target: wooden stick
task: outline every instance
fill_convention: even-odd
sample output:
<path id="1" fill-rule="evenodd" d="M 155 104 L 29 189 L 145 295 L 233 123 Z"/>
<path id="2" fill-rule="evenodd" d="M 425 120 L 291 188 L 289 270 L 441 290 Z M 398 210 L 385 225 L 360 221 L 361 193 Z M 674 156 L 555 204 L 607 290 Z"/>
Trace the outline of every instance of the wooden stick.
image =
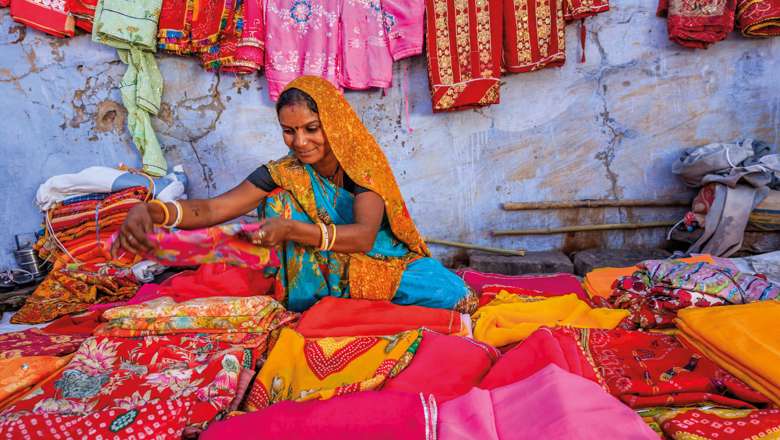
<path id="1" fill-rule="evenodd" d="M 648 228 L 657 228 L 668 227 L 676 224 L 676 221 L 656 221 L 658 222 L 640 223 L 614 224 L 604 224 L 582 225 L 570 226 L 554 228 L 532 229 L 510 230 L 503 230 L 491 231 L 491 235 L 496 236 L 536 235 L 557 234 L 575 232 L 603 231 L 616 230 L 628 230 Z"/>
<path id="2" fill-rule="evenodd" d="M 530 202 L 520 203 L 510 202 L 502 204 L 502 209 L 509 211 L 555 209 L 588 208 L 621 207 L 665 207 L 690 206 L 691 201 L 685 200 L 641 200 L 625 199 L 623 200 L 584 200 L 549 202 Z"/>
<path id="3" fill-rule="evenodd" d="M 477 250 L 492 253 L 517 256 L 525 256 L 525 250 L 512 250 L 480 246 L 466 243 L 424 238 L 427 243 L 434 244 Z"/>

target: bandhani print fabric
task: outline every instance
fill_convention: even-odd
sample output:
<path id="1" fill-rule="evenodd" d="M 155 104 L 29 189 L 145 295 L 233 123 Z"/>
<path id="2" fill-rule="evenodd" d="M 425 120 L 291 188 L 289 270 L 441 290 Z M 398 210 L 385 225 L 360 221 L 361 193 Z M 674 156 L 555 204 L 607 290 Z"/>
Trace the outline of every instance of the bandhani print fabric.
<path id="1" fill-rule="evenodd" d="M 279 266 L 274 252 L 267 248 L 254 245 L 242 236 L 260 229 L 260 223 L 243 224 L 235 223 L 196 230 L 189 230 L 165 231 L 161 229 L 149 235 L 149 239 L 155 245 L 155 250 L 147 257 L 155 260 L 164 265 L 173 266 L 191 266 L 212 263 L 224 263 L 232 266 L 245 267 L 253 269 L 263 269 L 270 264 L 274 266 Z"/>
<path id="2" fill-rule="evenodd" d="M 36 328 L 32 328 L 23 331 L 0 334 L 0 359 L 7 359 L 30 356 L 62 356 L 75 352 L 86 337 L 75 335 L 56 335 L 48 334 L 41 330 Z"/>
<path id="3" fill-rule="evenodd" d="M 107 426 L 113 432 L 128 436 L 134 432 L 134 421 L 139 420 L 154 433 L 160 430 L 160 423 L 146 418 L 140 419 L 138 415 L 153 408 L 162 418 L 166 405 L 182 406 L 182 412 L 171 423 L 182 423 L 181 428 L 185 426 L 203 426 L 229 405 L 235 395 L 240 369 L 247 363 L 251 363 L 251 356 L 241 348 L 233 348 L 230 344 L 213 341 L 201 335 L 130 338 L 93 337 L 84 342 L 65 369 L 51 380 L 32 390 L 29 394 L 0 413 L 0 437 L 38 427 L 43 433 L 37 438 L 52 438 L 51 430 L 64 437 L 81 438 Z"/>
<path id="4" fill-rule="evenodd" d="M 780 410 L 776 409 L 753 410 L 747 409 L 743 410 L 718 408 L 703 409 L 697 408 L 682 408 L 676 410 L 672 409 L 661 411 L 654 417 L 661 426 L 664 433 L 670 438 L 676 440 L 707 440 L 711 439 L 724 440 L 765 439 L 769 440 L 780 438 Z"/>
<path id="5" fill-rule="evenodd" d="M 429 78 L 434 112 L 468 109 L 498 103 L 502 56 L 502 0 L 426 0 L 426 34 Z"/>
<path id="6" fill-rule="evenodd" d="M 577 338 L 587 357 L 593 360 L 609 392 L 633 408 L 661 406 L 678 406 L 698 404 L 715 404 L 728 407 L 751 408 L 755 404 L 767 403 L 768 399 L 702 355 L 682 345 L 674 336 L 616 329 L 611 331 L 590 329 L 576 329 Z"/>
<path id="7" fill-rule="evenodd" d="M 780 1 L 774 0 L 738 0 L 736 14 L 737 26 L 744 36 L 751 37 L 767 37 L 780 35 Z"/>
<path id="8" fill-rule="evenodd" d="M 371 337 L 334 337 L 315 339 L 306 339 L 295 331 L 285 328 L 258 375 L 248 397 L 247 409 L 251 411 L 262 409 L 284 400 L 304 401 L 316 399 L 323 400 L 349 393 L 378 389 L 390 378 L 401 372 L 411 361 L 422 337 L 421 330 L 403 332 L 393 336 Z"/>

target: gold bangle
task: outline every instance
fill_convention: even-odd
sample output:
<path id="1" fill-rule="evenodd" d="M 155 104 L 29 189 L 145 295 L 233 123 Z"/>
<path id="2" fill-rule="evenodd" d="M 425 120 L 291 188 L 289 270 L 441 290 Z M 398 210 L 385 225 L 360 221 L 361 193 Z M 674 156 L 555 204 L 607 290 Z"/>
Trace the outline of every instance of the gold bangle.
<path id="1" fill-rule="evenodd" d="M 327 228 L 325 224 L 321 222 L 317 224 L 320 229 L 321 233 L 321 239 L 320 246 L 319 250 L 323 251 L 327 250 L 328 244 L 329 246 L 328 233 Z"/>
<path id="2" fill-rule="evenodd" d="M 177 213 L 174 223 L 169 226 L 165 226 L 166 228 L 171 229 L 178 227 L 181 222 L 182 222 L 183 216 L 183 208 L 180 202 L 175 200 L 171 203 L 176 207 L 177 211 Z"/>
<path id="3" fill-rule="evenodd" d="M 153 199 L 148 202 L 151 206 L 151 204 L 158 205 L 163 209 L 164 214 L 164 218 L 162 222 L 163 223 L 156 224 L 158 223 L 153 224 L 156 226 L 162 226 L 164 227 L 170 219 L 170 213 L 166 205 L 162 201 L 155 199 Z"/>
<path id="4" fill-rule="evenodd" d="M 330 240 L 330 243 L 327 250 L 330 251 L 332 250 L 335 244 L 336 238 L 336 226 L 335 224 L 331 224 L 332 228 Z"/>

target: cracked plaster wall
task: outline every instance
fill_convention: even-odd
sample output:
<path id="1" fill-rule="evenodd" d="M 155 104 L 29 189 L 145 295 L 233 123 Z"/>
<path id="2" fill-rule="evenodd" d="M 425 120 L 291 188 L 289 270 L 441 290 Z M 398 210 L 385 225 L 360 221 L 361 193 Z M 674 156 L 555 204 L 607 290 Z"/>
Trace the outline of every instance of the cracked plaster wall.
<path id="1" fill-rule="evenodd" d="M 654 16 L 655 3 L 641 0 L 613 1 L 613 10 L 587 21 L 587 63 L 580 63 L 576 27 L 567 30 L 568 63 L 561 68 L 505 77 L 499 106 L 448 114 L 432 115 L 424 57 L 395 64 L 395 85 L 385 92 L 349 92 L 347 97 L 385 149 L 418 226 L 426 236 L 512 248 L 573 250 L 593 246 L 630 247 L 661 244 L 664 231 L 654 230 L 513 238 L 490 238 L 489 229 L 552 227 L 600 222 L 645 221 L 677 218 L 683 210 L 641 209 L 507 213 L 498 209 L 501 202 L 620 198 L 648 199 L 674 196 L 686 190 L 670 172 L 671 163 L 684 147 L 751 136 L 778 144 L 780 120 L 780 40 L 747 40 L 736 35 L 706 50 L 687 50 L 668 42 L 665 21 Z M 13 234 L 35 230 L 42 217 L 33 204 L 35 190 L 48 176 L 78 171 L 89 165 L 139 164 L 125 126 L 125 114 L 117 87 L 124 70 L 113 50 L 92 43 L 87 35 L 61 41 L 13 23 L 6 10 L 0 10 L 0 180 L 6 183 L 0 213 L 0 266 L 12 264 Z M 262 76 L 215 75 L 204 71 L 193 59 L 163 56 L 158 58 L 165 82 L 162 113 L 154 122 L 170 164 L 183 164 L 191 180 L 191 197 L 215 196 L 243 180 L 258 164 L 286 153 Z M 405 116 L 401 77 L 408 68 L 410 119 Z M 453 255 L 451 250 L 433 247 L 438 256 Z"/>

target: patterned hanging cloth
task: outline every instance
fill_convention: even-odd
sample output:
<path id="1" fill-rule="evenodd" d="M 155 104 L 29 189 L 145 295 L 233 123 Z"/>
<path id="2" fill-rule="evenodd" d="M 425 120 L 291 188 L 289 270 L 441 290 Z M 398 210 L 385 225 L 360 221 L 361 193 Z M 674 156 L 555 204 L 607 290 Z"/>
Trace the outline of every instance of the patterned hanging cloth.
<path id="1" fill-rule="evenodd" d="M 761 37 L 780 36 L 780 0 L 738 0 L 736 14 L 737 26 L 743 35 L 747 37 Z"/>
<path id="2" fill-rule="evenodd" d="M 502 2 L 498 0 L 426 0 L 427 21 L 426 34 L 429 76 L 434 112 L 469 109 L 498 103 L 501 71 L 502 31 Z"/>
<path id="3" fill-rule="evenodd" d="M 506 71 L 515 73 L 535 71 L 545 67 L 562 66 L 565 61 L 565 29 L 563 0 L 504 0 L 504 24 L 506 31 L 504 54 Z"/>
<path id="4" fill-rule="evenodd" d="M 702 1 L 690 0 L 660 0 L 657 12 L 658 16 L 667 17 L 669 39 L 685 47 L 696 48 L 706 48 L 711 44 L 725 39 L 734 27 L 736 0 L 706 0 Z"/>

